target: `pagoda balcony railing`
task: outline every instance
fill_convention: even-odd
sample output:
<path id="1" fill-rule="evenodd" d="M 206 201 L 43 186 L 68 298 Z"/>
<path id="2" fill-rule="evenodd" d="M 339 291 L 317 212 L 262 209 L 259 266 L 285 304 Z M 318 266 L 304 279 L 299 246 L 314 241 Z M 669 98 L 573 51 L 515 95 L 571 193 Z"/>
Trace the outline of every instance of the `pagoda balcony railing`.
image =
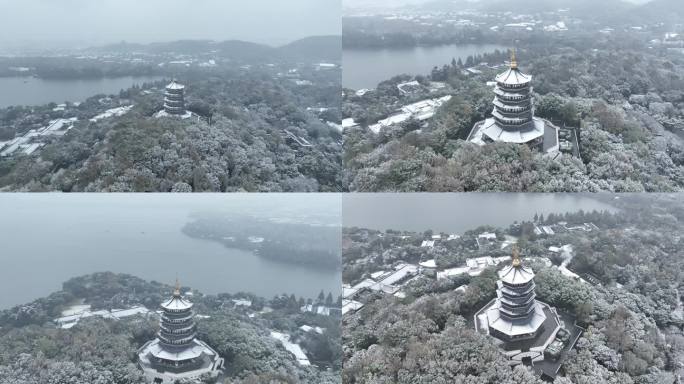
<path id="1" fill-rule="evenodd" d="M 525 307 L 535 300 L 536 295 L 534 294 L 533 294 L 528 297 L 524 297 L 523 299 L 518 301 L 514 300 L 509 299 L 511 298 L 501 297 L 499 299 L 503 305 L 507 305 L 505 306 L 513 308 L 518 307 Z"/>
<path id="2" fill-rule="evenodd" d="M 181 334 L 179 333 L 194 331 L 194 323 L 190 324 L 184 324 L 184 326 L 179 328 L 175 328 L 172 326 L 167 325 L 169 324 L 161 324 L 160 327 L 160 331 L 165 332 L 172 334 Z"/>
<path id="3" fill-rule="evenodd" d="M 161 319 L 162 317 L 162 322 L 175 323 L 181 323 L 192 320 L 194 317 L 194 313 L 190 312 L 187 316 L 181 317 L 169 317 L 164 314 L 162 314 Z"/>
<path id="4" fill-rule="evenodd" d="M 168 333 L 161 329 L 156 333 L 160 336 L 164 338 L 168 341 L 178 340 L 182 340 L 194 338 L 196 334 L 194 330 L 189 332 L 177 333 Z"/>
<path id="5" fill-rule="evenodd" d="M 517 303 L 526 302 L 535 297 L 537 295 L 536 294 L 533 289 L 532 291 L 519 295 L 511 295 L 510 293 L 506 293 L 499 291 L 499 298 L 508 300 L 512 303 Z"/>
<path id="6" fill-rule="evenodd" d="M 533 280 L 525 284 L 514 286 L 507 283 L 502 282 L 497 286 L 501 289 L 503 293 L 512 295 L 513 296 L 517 296 L 527 294 L 535 289 L 536 285 Z"/>
<path id="7" fill-rule="evenodd" d="M 522 121 L 518 123 L 517 122 L 515 123 L 508 121 L 503 120 L 496 117 L 493 118 L 498 122 L 496 123 L 498 123 L 505 128 L 522 128 L 528 125 L 532 122 L 532 119 L 526 121 Z"/>
<path id="8" fill-rule="evenodd" d="M 165 91 L 165 93 L 170 94 L 181 95 L 184 93 L 184 89 L 172 89 L 166 88 Z"/>
<path id="9" fill-rule="evenodd" d="M 174 347 L 190 345 L 197 335 L 194 333 L 183 338 L 169 338 L 158 332 L 157 336 L 162 344 L 168 346 Z"/>
<path id="10" fill-rule="evenodd" d="M 497 93 L 507 95 L 505 94 L 514 95 L 527 95 L 531 94 L 531 87 L 516 88 L 512 88 L 498 85 L 494 87 L 494 92 Z"/>
<path id="11" fill-rule="evenodd" d="M 494 92 L 496 96 L 502 100 L 507 101 L 520 101 L 527 100 L 531 99 L 531 96 L 529 92 L 521 93 L 514 93 L 506 92 L 497 88 L 495 88 Z"/>
<path id="12" fill-rule="evenodd" d="M 187 317 L 189 318 L 179 319 L 170 319 L 162 318 L 162 321 L 159 323 L 163 325 L 174 328 L 177 327 L 183 327 L 188 325 L 194 323 L 194 318 L 192 317 Z"/>
<path id="13" fill-rule="evenodd" d="M 500 308 L 500 313 L 504 313 L 507 316 L 511 318 L 520 317 L 526 317 L 531 314 L 534 309 L 534 306 L 532 306 L 524 308 L 508 308 L 504 306 L 503 306 L 501 307 Z"/>
<path id="14" fill-rule="evenodd" d="M 163 308 L 163 309 L 165 313 L 180 314 L 184 312 L 188 312 L 192 310 L 193 305 L 191 303 L 190 305 L 184 308 L 179 308 L 181 309 L 175 308 Z"/>
<path id="15" fill-rule="evenodd" d="M 512 321 L 529 320 L 533 313 L 529 313 L 520 315 L 509 315 L 502 311 L 500 314 L 500 316 L 507 320 Z"/>
<path id="16" fill-rule="evenodd" d="M 184 101 L 182 100 L 174 100 L 164 99 L 165 105 L 180 107 L 181 107 L 184 105 Z"/>
<path id="17" fill-rule="evenodd" d="M 497 82 L 498 86 L 504 89 L 519 90 L 523 90 L 527 88 L 529 88 L 530 83 L 529 81 L 524 83 L 518 84 L 510 84 L 502 82 Z"/>
<path id="18" fill-rule="evenodd" d="M 165 372 L 182 373 L 186 372 L 200 368 L 203 364 L 202 359 L 190 359 L 177 361 L 173 361 L 161 359 L 156 359 L 153 366 L 162 368 Z"/>
<path id="19" fill-rule="evenodd" d="M 188 343 L 193 340 L 195 335 L 196 335 L 196 332 L 175 334 L 171 334 L 161 331 L 158 334 L 158 336 L 163 337 L 165 342 L 168 342 L 179 341 L 183 344 Z"/>
<path id="20" fill-rule="evenodd" d="M 505 119 L 528 119 L 532 120 L 533 116 L 531 108 L 526 111 L 510 112 L 506 111 L 502 111 L 499 107 L 495 107 L 494 111 L 493 109 L 493 115 L 495 111 L 500 117 L 501 117 Z"/>
<path id="21" fill-rule="evenodd" d="M 531 103 L 532 99 L 530 95 L 517 96 L 505 95 L 496 95 L 496 98 L 502 102 L 502 103 L 521 104 Z"/>
<path id="22" fill-rule="evenodd" d="M 177 105 L 169 104 L 165 103 L 164 106 L 168 108 L 181 108 L 184 106 L 182 105 Z"/>
<path id="23" fill-rule="evenodd" d="M 505 113 L 517 113 L 529 111 L 532 109 L 531 103 L 523 104 L 519 104 L 511 105 L 503 103 L 497 99 L 493 103 L 498 110 Z"/>
<path id="24" fill-rule="evenodd" d="M 525 319 L 529 318 L 534 310 L 534 306 L 532 306 L 526 311 L 517 311 L 513 312 L 509 311 L 502 307 L 499 308 L 500 315 L 505 318 L 510 320 L 514 320 Z"/>
<path id="25" fill-rule="evenodd" d="M 531 104 L 532 102 L 532 97 L 528 95 L 526 96 L 510 96 L 496 95 L 496 99 L 500 101 L 500 102 L 504 104 L 517 105 Z"/>
<path id="26" fill-rule="evenodd" d="M 181 113 L 185 112 L 185 109 L 180 107 L 173 107 L 165 105 L 165 109 L 168 111 L 166 112 Z"/>
<path id="27" fill-rule="evenodd" d="M 531 113 L 525 117 L 509 117 L 505 116 L 500 113 L 495 109 L 492 113 L 493 117 L 503 124 L 512 125 L 521 125 L 528 122 L 532 121 L 533 117 Z"/>
<path id="28" fill-rule="evenodd" d="M 167 334 L 181 334 L 193 332 L 196 330 L 196 324 L 189 325 L 191 326 L 180 328 L 169 328 L 163 325 L 160 326 L 161 331 Z"/>
<path id="29" fill-rule="evenodd" d="M 176 318 L 170 317 L 167 319 L 173 320 L 177 320 L 181 319 L 184 321 L 161 321 L 161 324 L 167 325 L 171 327 L 176 328 L 186 326 L 186 324 L 190 324 L 194 323 L 194 317 L 188 317 L 186 316 L 182 318 Z"/>
<path id="30" fill-rule="evenodd" d="M 504 106 L 518 107 L 521 106 L 530 106 L 534 103 L 533 102 L 532 98 L 528 98 L 517 100 L 506 100 L 501 97 L 497 96 L 495 96 L 493 101 L 492 103 L 496 106 L 497 102 Z"/>
<path id="31" fill-rule="evenodd" d="M 194 314 L 192 307 L 187 307 L 189 308 L 179 309 L 164 309 L 163 314 L 166 315 L 170 316 L 171 318 L 183 316 L 189 314 Z"/>

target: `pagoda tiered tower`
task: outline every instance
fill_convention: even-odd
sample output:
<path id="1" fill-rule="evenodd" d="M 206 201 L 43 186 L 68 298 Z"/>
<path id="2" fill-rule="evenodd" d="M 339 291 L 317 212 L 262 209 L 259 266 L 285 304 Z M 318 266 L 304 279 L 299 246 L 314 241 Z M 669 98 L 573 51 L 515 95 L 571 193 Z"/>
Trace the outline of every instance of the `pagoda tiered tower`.
<path id="1" fill-rule="evenodd" d="M 170 348 L 184 348 L 190 346 L 196 335 L 196 325 L 194 321 L 194 313 L 192 309 L 193 305 L 191 302 L 185 300 L 180 294 L 179 288 L 177 287 L 172 297 L 161 305 L 163 312 L 161 316 L 160 328 L 157 334 L 161 344 Z M 183 363 L 183 361 L 174 361 L 174 366 L 178 363 Z"/>
<path id="2" fill-rule="evenodd" d="M 160 324 L 156 339 L 147 342 L 138 352 L 140 366 L 144 372 L 149 383 L 170 384 L 182 379 L 193 379 L 205 374 L 212 376 L 217 376 L 223 365 L 223 359 L 219 357 L 218 353 L 205 343 L 197 339 L 197 326 L 194 320 L 193 304 L 182 296 L 178 282 L 176 282 L 176 286 L 171 298 L 161 304 Z"/>
<path id="3" fill-rule="evenodd" d="M 535 273 L 529 266 L 524 266 L 517 247 L 513 244 L 511 262 L 498 271 L 498 280 L 496 284 L 496 297 L 475 313 L 474 318 L 476 332 L 492 336 L 509 360 L 510 365 L 524 364 L 532 367 L 535 372 L 545 379 L 552 381 L 558 373 L 566 354 L 575 344 L 581 333 L 581 329 L 570 322 L 573 317 L 567 317 L 563 320 L 555 308 L 536 299 Z"/>
<path id="4" fill-rule="evenodd" d="M 165 89 L 164 102 L 164 110 L 167 114 L 174 115 L 185 115 L 186 113 L 184 99 L 184 94 L 185 86 L 179 83 L 174 79 L 171 83 L 167 85 Z"/>
<path id="5" fill-rule="evenodd" d="M 533 127 L 533 117 L 532 98 L 531 94 L 532 88 L 530 84 L 532 77 L 523 73 L 518 69 L 517 59 L 513 50 L 509 69 L 496 77 L 495 93 L 493 117 L 499 126 L 506 130 L 512 131 L 517 130 L 527 130 Z"/>
<path id="6" fill-rule="evenodd" d="M 514 49 L 511 54 L 510 66 L 506 71 L 496 76 L 495 81 L 492 117 L 476 123 L 467 140 L 482 145 L 495 142 L 526 144 L 535 149 L 545 152 L 553 152 L 558 150 L 558 128 L 548 121 L 534 116 L 531 76 L 520 71 Z"/>
<path id="7" fill-rule="evenodd" d="M 495 302 L 485 313 L 490 335 L 505 341 L 523 340 L 536 337 L 547 318 L 542 306 L 536 299 L 534 273 L 530 268 L 523 266 L 517 248 L 513 247 L 513 261 L 498 272 L 499 279 L 497 283 L 497 297 Z"/>

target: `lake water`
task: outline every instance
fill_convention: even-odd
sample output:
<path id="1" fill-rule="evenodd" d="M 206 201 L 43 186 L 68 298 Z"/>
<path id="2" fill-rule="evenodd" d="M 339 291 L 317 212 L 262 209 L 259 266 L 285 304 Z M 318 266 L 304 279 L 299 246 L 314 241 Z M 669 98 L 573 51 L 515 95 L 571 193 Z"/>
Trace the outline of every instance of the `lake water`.
<path id="1" fill-rule="evenodd" d="M 496 50 L 507 51 L 508 47 L 490 44 L 467 44 L 465 45 L 444 45 L 440 46 L 384 49 L 343 49 L 343 72 L 342 81 L 344 87 L 353 89 L 376 88 L 377 84 L 394 76 L 402 74 L 417 75 L 428 75 L 435 66 L 441 67 L 446 64 L 450 64 L 454 57 L 457 61 L 460 57 L 464 63 L 468 56 L 492 52 Z"/>
<path id="2" fill-rule="evenodd" d="M 343 223 L 345 227 L 355 226 L 384 231 L 388 229 L 414 231 L 422 232 L 428 230 L 439 232 L 460 234 L 482 225 L 489 225 L 497 227 L 507 227 L 515 221 L 532 220 L 535 214 L 564 213 L 568 212 L 601 210 L 617 211 L 617 209 L 586 194 L 484 193 L 428 193 L 384 194 L 345 194 L 342 199 Z"/>
<path id="3" fill-rule="evenodd" d="M 129 88 L 135 84 L 157 81 L 163 78 L 154 76 L 144 77 L 130 77 L 91 79 L 67 80 L 44 79 L 27 77 L 0 77 L 0 108 L 16 105 L 43 105 L 52 102 L 57 103 L 83 101 L 89 97 L 99 94 L 118 94 L 120 90 Z"/>
<path id="4" fill-rule="evenodd" d="M 268 298 L 281 293 L 293 293 L 298 297 L 315 298 L 322 289 L 336 296 L 341 293 L 341 271 L 318 269 L 275 262 L 263 259 L 247 251 L 226 248 L 217 242 L 192 238 L 182 233 L 181 229 L 191 218 L 192 213 L 222 211 L 244 213 L 262 217 L 318 222 L 340 226 L 340 196 L 332 194 L 303 195 L 295 194 L 194 194 L 190 195 L 158 194 L 0 194 L 0 229 L 2 248 L 0 257 L 0 309 L 28 302 L 61 289 L 61 283 L 73 277 L 103 270 L 131 274 L 141 278 L 173 284 L 177 273 L 183 285 L 195 288 L 207 294 L 249 292 Z"/>

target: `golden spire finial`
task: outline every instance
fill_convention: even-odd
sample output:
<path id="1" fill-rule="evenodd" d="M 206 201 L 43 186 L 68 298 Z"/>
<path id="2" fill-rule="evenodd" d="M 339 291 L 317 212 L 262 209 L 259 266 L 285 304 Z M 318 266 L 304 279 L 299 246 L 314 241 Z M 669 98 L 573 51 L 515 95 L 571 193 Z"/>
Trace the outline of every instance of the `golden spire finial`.
<path id="1" fill-rule="evenodd" d="M 518 267 L 521 265 L 521 261 L 519 253 L 519 250 L 516 244 L 512 245 L 512 266 L 517 268 Z"/>
<path id="2" fill-rule="evenodd" d="M 174 296 L 180 296 L 180 285 L 177 275 L 176 277 L 176 281 L 175 285 Z"/>
<path id="3" fill-rule="evenodd" d="M 514 47 L 511 51 L 511 55 L 510 66 L 511 69 L 517 69 L 518 67 L 518 65 L 516 57 L 516 51 Z"/>

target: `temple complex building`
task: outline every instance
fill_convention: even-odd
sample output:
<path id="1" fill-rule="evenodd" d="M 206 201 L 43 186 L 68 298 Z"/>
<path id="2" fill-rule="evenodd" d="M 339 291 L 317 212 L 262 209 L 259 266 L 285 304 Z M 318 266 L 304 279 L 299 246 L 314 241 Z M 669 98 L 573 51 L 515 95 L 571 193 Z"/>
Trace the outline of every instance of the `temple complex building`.
<path id="1" fill-rule="evenodd" d="M 224 360 L 210 346 L 196 338 L 197 328 L 194 318 L 193 304 L 180 295 L 180 287 L 177 281 L 172 297 L 161 304 L 162 311 L 159 330 L 155 339 L 147 342 L 138 350 L 138 363 L 149 383 L 160 384 L 171 384 L 182 379 L 196 379 L 203 375 L 214 377 L 218 375 L 223 367 Z"/>
<path id="2" fill-rule="evenodd" d="M 515 55 L 513 50 L 511 57 L 510 66 L 506 71 L 496 76 L 496 84 L 494 90 L 495 97 L 493 103 L 494 107 L 491 118 L 476 123 L 468 137 L 468 141 L 481 145 L 498 142 L 525 144 L 536 150 L 548 153 L 556 153 L 559 149 L 559 128 L 548 121 L 534 116 L 533 102 L 531 81 L 532 77 L 520 71 Z"/>
<path id="3" fill-rule="evenodd" d="M 534 271 L 523 264 L 516 247 L 514 246 L 511 264 L 498 271 L 498 279 L 496 287 L 496 297 L 488 303 L 474 315 L 475 328 L 478 332 L 492 336 L 495 341 L 510 359 L 512 365 L 525 364 L 531 366 L 542 377 L 547 379 L 555 377 L 563 361 L 564 356 L 574 345 L 582 330 L 576 326 L 572 316 L 560 316 L 556 309 L 547 304 L 536 299 L 534 276 Z"/>

